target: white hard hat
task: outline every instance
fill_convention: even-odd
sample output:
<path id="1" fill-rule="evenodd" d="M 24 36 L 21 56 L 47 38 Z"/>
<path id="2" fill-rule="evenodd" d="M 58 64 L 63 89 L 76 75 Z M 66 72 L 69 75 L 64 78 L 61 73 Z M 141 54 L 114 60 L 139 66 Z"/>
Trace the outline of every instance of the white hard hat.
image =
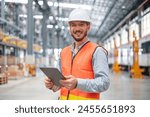
<path id="1" fill-rule="evenodd" d="M 70 13 L 68 20 L 68 22 L 75 21 L 85 21 L 90 23 L 91 21 L 90 16 L 86 10 L 79 8 L 75 9 Z"/>

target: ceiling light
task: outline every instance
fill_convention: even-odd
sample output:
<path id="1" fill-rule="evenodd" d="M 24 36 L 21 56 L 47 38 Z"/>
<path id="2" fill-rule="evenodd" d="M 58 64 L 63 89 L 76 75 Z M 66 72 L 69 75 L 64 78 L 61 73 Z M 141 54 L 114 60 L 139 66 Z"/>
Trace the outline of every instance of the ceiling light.
<path id="1" fill-rule="evenodd" d="M 4 0 L 4 2 L 16 3 L 27 4 L 28 2 L 28 0 Z M 1 1 L 3 0 L 0 0 Z"/>
<path id="2" fill-rule="evenodd" d="M 91 5 L 75 4 L 71 3 L 59 3 L 61 2 L 57 3 L 59 2 L 54 2 L 54 3 L 49 1 L 48 4 L 49 6 L 53 6 L 54 4 L 54 7 L 59 7 L 57 6 L 64 8 L 81 8 L 89 10 L 91 10 L 92 6 L 91 8 Z M 5 2 L 15 3 L 26 4 L 28 3 L 28 0 L 5 0 Z M 41 1 L 37 2 L 41 5 L 43 5 L 43 1 Z M 1 1 L 2 0 L 0 0 L 0 1 Z"/>
<path id="3" fill-rule="evenodd" d="M 123 6 L 120 8 L 125 9 L 126 9 L 126 6 Z"/>
<path id="4" fill-rule="evenodd" d="M 44 17 L 41 15 L 34 15 L 33 18 L 38 19 L 42 19 Z M 19 17 L 26 18 L 27 18 L 27 15 L 25 14 L 20 14 Z"/>
<path id="5" fill-rule="evenodd" d="M 27 15 L 24 14 L 20 14 L 19 17 L 26 18 L 27 18 Z"/>
<path id="6" fill-rule="evenodd" d="M 47 25 L 47 28 L 51 28 L 49 29 L 53 28 L 53 25 Z"/>
<path id="7" fill-rule="evenodd" d="M 48 2 L 48 6 L 53 6 L 53 2 Z"/>
<path id="8" fill-rule="evenodd" d="M 43 1 L 38 1 L 39 6 L 40 5 L 43 5 Z"/>
<path id="9" fill-rule="evenodd" d="M 49 16 L 49 20 L 53 20 L 53 16 Z"/>
<path id="10" fill-rule="evenodd" d="M 62 25 L 61 29 L 65 29 L 64 25 L 63 27 Z"/>
<path id="11" fill-rule="evenodd" d="M 68 3 L 59 3 L 59 4 L 56 2 L 55 1 L 54 6 L 57 7 L 59 5 L 59 7 L 70 8 L 80 8 L 84 9 L 91 10 L 91 6 L 89 5 L 76 4 Z"/>
<path id="12" fill-rule="evenodd" d="M 34 15 L 33 17 L 36 19 L 42 19 L 44 17 L 41 15 Z"/>
<path id="13" fill-rule="evenodd" d="M 58 17 L 56 17 L 56 20 L 63 21 L 68 21 L 68 18 Z M 33 17 L 36 19 L 42 19 L 44 17 L 41 15 L 34 15 Z M 26 18 L 27 18 L 27 15 L 25 14 L 20 14 L 19 17 Z M 49 16 L 49 20 L 53 20 L 53 16 Z"/>
<path id="14" fill-rule="evenodd" d="M 55 28 L 58 29 L 58 25 L 56 25 Z"/>

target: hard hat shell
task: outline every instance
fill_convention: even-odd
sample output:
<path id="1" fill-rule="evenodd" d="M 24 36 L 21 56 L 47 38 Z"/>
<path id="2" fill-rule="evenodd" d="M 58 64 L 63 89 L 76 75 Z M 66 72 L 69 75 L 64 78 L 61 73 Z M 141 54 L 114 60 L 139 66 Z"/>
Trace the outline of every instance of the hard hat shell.
<path id="1" fill-rule="evenodd" d="M 90 15 L 89 14 L 86 10 L 79 8 L 75 9 L 70 13 L 68 20 L 68 22 L 75 21 L 85 21 L 91 23 Z"/>

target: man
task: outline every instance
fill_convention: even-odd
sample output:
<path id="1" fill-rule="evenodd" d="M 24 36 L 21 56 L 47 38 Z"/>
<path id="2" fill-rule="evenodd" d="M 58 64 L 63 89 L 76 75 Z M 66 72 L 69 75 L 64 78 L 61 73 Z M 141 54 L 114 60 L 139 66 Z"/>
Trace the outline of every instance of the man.
<path id="1" fill-rule="evenodd" d="M 96 100 L 100 99 L 100 93 L 107 90 L 109 86 L 110 82 L 108 76 L 109 71 L 107 59 L 107 51 L 103 48 L 92 42 L 91 42 L 87 39 L 87 35 L 90 28 L 91 23 L 89 14 L 84 10 L 82 9 L 74 9 L 69 16 L 69 21 L 68 21 L 70 28 L 70 33 L 73 38 L 74 38 L 75 42 L 71 45 L 66 47 L 61 51 L 60 58 L 60 69 L 62 73 L 66 78 L 66 80 L 60 80 L 60 84 L 64 87 L 59 88 L 54 85 L 47 77 L 45 80 L 45 84 L 47 88 L 56 91 L 60 89 L 60 99 L 69 100 Z"/>

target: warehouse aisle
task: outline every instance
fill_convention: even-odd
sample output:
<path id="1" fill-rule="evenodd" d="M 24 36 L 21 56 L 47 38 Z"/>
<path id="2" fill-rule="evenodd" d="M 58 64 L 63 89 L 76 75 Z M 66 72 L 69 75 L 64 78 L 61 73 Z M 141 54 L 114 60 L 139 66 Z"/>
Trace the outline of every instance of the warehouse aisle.
<path id="1" fill-rule="evenodd" d="M 42 71 L 38 71 L 38 77 L 24 78 L 19 79 L 15 80 L 9 80 L 9 83 L 4 85 L 0 85 L 0 99 L 3 100 L 5 99 L 8 100 L 50 100 L 54 99 L 53 100 L 58 98 L 59 92 L 55 93 L 52 92 L 45 88 L 44 83 L 44 75 L 40 72 Z M 143 100 L 150 99 L 150 88 L 149 83 L 150 85 L 150 80 L 147 76 L 145 79 L 132 79 L 128 77 L 130 75 L 126 72 L 121 73 L 123 74 L 118 74 L 118 75 L 111 73 L 110 75 L 111 81 L 111 85 L 109 89 L 105 92 L 101 94 L 101 99 L 104 100 L 129 100 L 127 99 L 133 100 L 131 99 L 140 100 L 138 99 Z"/>
<path id="2" fill-rule="evenodd" d="M 120 73 L 122 74 L 118 74 L 110 73 L 111 84 L 107 92 L 102 93 L 101 98 L 101 99 L 118 100 L 150 100 L 150 77 L 146 76 L 144 76 L 144 79 L 137 79 L 129 78 L 129 73 L 125 72 Z"/>

